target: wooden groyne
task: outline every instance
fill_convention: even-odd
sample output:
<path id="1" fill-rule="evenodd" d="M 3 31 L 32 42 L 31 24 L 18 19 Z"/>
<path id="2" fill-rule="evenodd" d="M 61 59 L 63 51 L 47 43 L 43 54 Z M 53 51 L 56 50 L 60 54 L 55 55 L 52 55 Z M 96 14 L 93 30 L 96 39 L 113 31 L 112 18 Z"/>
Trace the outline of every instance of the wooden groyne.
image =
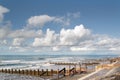
<path id="1" fill-rule="evenodd" d="M 52 76 L 53 74 L 57 74 L 59 72 L 56 70 L 51 69 L 49 72 L 48 69 L 44 70 L 43 69 L 41 70 L 37 69 L 39 70 L 32 70 L 28 69 L 30 70 L 26 70 L 14 69 L 1 69 L 0 72 L 3 73 L 16 74 L 28 75 L 33 76 Z"/>
<path id="2" fill-rule="evenodd" d="M 63 62 L 50 62 L 50 64 L 61 65 L 77 65 L 79 63 L 72 63 L 68 62 L 70 63 L 66 62 L 67 63 Z"/>
<path id="3" fill-rule="evenodd" d="M 120 61 L 120 57 L 116 57 L 118 58 L 113 58 L 109 60 L 111 64 L 112 63 L 118 61 Z"/>
<path id="4" fill-rule="evenodd" d="M 32 76 L 41 77 L 43 78 L 44 77 L 52 78 L 59 79 L 66 76 L 72 76 L 76 74 L 80 74 L 84 72 L 87 72 L 87 67 L 84 66 L 83 68 L 83 65 L 87 65 L 87 66 L 95 64 L 98 64 L 96 63 L 82 63 L 84 64 L 76 63 L 69 63 L 55 62 L 51 62 L 50 64 L 60 65 L 64 66 L 68 66 L 68 68 L 66 67 L 62 69 L 58 70 L 60 69 L 57 70 L 51 69 L 52 70 L 44 69 L 39 70 L 41 69 L 34 70 L 28 69 L 23 70 L 25 69 L 0 69 L 0 73 L 16 74 L 23 75 L 28 75 Z"/>

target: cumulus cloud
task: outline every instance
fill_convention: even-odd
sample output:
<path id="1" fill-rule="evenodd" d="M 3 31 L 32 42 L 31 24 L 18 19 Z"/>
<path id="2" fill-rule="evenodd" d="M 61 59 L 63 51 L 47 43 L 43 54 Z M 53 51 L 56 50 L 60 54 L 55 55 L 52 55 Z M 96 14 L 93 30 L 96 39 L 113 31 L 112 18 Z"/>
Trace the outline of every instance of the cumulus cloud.
<path id="1" fill-rule="evenodd" d="M 4 13 L 10 12 L 8 11 L 10 10 L 0 5 L 0 23 L 2 21 L 4 17 Z"/>
<path id="2" fill-rule="evenodd" d="M 61 17 L 57 16 L 54 16 L 44 15 L 40 15 L 38 16 L 34 16 L 30 17 L 27 21 L 27 27 L 31 28 L 35 28 L 36 27 L 41 28 L 46 24 L 52 22 L 53 23 L 57 23 L 63 25 L 61 26 L 66 26 L 70 25 L 70 17 L 69 19 L 70 15 L 69 17 L 61 16 L 63 17 L 59 16 Z M 74 16 L 75 16 L 75 15 L 74 14 Z M 77 16 L 77 15 L 76 14 L 76 16 Z"/>
<path id="3" fill-rule="evenodd" d="M 55 46 L 51 48 L 53 49 L 51 50 L 56 51 L 60 51 L 60 47 L 59 46 Z"/>
<path id="4" fill-rule="evenodd" d="M 120 44 L 120 39 L 116 38 L 111 38 L 108 36 L 101 36 L 103 37 L 99 36 L 99 39 L 97 43 L 95 44 L 98 46 L 103 50 L 105 49 L 108 50 L 120 50 L 119 48 Z"/>
<path id="5" fill-rule="evenodd" d="M 13 44 L 11 45 L 16 46 L 22 46 L 24 41 L 24 38 L 14 38 L 13 40 Z"/>
<path id="6" fill-rule="evenodd" d="M 30 38 L 41 37 L 43 35 L 43 31 L 41 29 L 37 30 L 30 30 L 24 29 L 12 30 L 8 27 L 6 27 L 2 26 L 1 28 L 0 26 L 0 39 L 8 38 L 12 38 L 10 39 L 15 38 Z"/>
<path id="7" fill-rule="evenodd" d="M 9 38 L 17 38 L 15 37 L 24 38 L 31 38 L 38 37 L 42 36 L 42 30 L 30 30 L 22 29 L 18 29 L 20 30 L 10 31 L 10 33 L 8 35 Z M 16 36 L 16 34 L 17 34 L 17 35 Z"/>
<path id="8" fill-rule="evenodd" d="M 74 45 L 78 44 L 82 41 L 88 39 L 91 33 L 92 32 L 88 29 L 85 29 L 83 25 L 78 25 L 80 26 L 75 26 L 75 28 L 73 29 L 66 29 L 68 30 L 62 29 L 60 32 L 60 43 L 63 45 Z"/>
<path id="9" fill-rule="evenodd" d="M 47 29 L 46 34 L 45 33 L 44 37 L 39 38 L 35 38 L 33 44 L 33 46 L 36 46 L 34 47 L 39 46 L 49 46 L 54 44 L 57 38 L 57 34 L 55 34 L 55 31 L 51 31 L 50 29 Z"/>
<path id="10" fill-rule="evenodd" d="M 56 17 L 52 17 L 47 15 L 41 15 L 39 16 L 33 16 L 28 19 L 28 25 L 31 26 L 40 27 L 45 26 L 43 25 L 49 22 L 54 20 L 55 18 Z"/>
<path id="11" fill-rule="evenodd" d="M 5 26 L 0 26 L 0 39 L 6 38 L 9 33 L 10 30 L 8 26 L 7 25 Z"/>
<path id="12" fill-rule="evenodd" d="M 60 33 L 55 33 L 55 31 L 52 31 L 48 29 L 46 32 L 47 33 L 42 36 L 44 37 L 38 38 L 36 37 L 33 42 L 33 47 L 37 47 L 37 50 L 38 52 L 38 47 L 42 48 L 41 47 L 47 48 L 45 49 L 49 50 L 56 51 L 61 51 L 65 50 L 70 51 L 95 51 L 100 50 L 98 51 L 107 50 L 111 50 L 113 51 L 118 50 L 120 49 L 119 45 L 120 47 L 120 39 L 114 38 L 112 38 L 106 35 L 103 35 L 93 34 L 90 29 L 86 29 L 83 24 L 76 26 L 72 29 L 61 29 Z M 43 51 L 41 50 L 39 50 L 39 51 Z"/>
<path id="13" fill-rule="evenodd" d="M 35 38 L 33 43 L 33 47 L 34 45 L 35 47 L 41 45 L 39 44 L 43 44 L 41 43 L 43 40 L 39 38 Z"/>
<path id="14" fill-rule="evenodd" d="M 29 51 L 39 52 L 46 51 L 78 51 L 76 52 L 83 51 L 95 51 L 99 50 L 100 51 L 105 50 L 112 51 L 116 51 L 120 50 L 120 39 L 118 38 L 112 38 L 106 35 L 97 34 L 93 34 L 90 29 L 85 28 L 83 24 L 75 26 L 73 29 L 64 29 L 64 28 L 60 30 L 61 31 L 57 33 L 53 30 L 48 29 L 44 32 L 43 33 L 42 29 L 37 30 L 27 29 L 12 30 L 6 27 L 4 27 L 0 28 L 0 45 L 5 45 L 9 44 L 9 46 L 8 46 L 10 51 L 16 51 L 20 52 Z M 9 42 L 8 40 L 9 38 Z"/>
<path id="15" fill-rule="evenodd" d="M 7 33 L 5 29 L 6 28 L 0 28 L 0 38 L 2 38 L 6 37 Z"/>
<path id="16" fill-rule="evenodd" d="M 120 49 L 120 39 L 118 38 L 114 38 L 107 35 L 99 34 L 93 34 L 90 29 L 85 28 L 83 24 L 75 26 L 73 29 L 67 29 L 63 28 L 59 31 L 56 33 L 54 30 L 46 29 L 46 31 L 43 31 L 42 28 L 44 25 L 51 22 L 56 24 L 67 25 L 67 26 L 70 25 L 71 19 L 80 17 L 80 13 L 78 12 L 76 13 L 69 13 L 65 16 L 54 16 L 44 15 L 34 16 L 30 17 L 27 21 L 26 27 L 24 28 L 22 29 L 13 30 L 9 28 L 10 24 L 0 24 L 0 46 L 6 48 L 5 51 L 8 47 L 10 51 L 17 52 L 24 52 L 29 51 L 27 52 L 33 51 L 33 52 L 52 51 L 79 51 L 95 51 L 99 50 L 112 51 L 119 51 Z M 10 12 L 8 11 L 10 10 L 2 6 L 0 6 L 0 21 L 3 21 L 4 15 L 4 13 Z M 36 29 L 37 28 L 35 27 L 40 28 L 42 29 Z M 25 28 L 28 27 L 31 27 L 29 28 Z M 1 49 L 2 51 L 2 48 Z"/>

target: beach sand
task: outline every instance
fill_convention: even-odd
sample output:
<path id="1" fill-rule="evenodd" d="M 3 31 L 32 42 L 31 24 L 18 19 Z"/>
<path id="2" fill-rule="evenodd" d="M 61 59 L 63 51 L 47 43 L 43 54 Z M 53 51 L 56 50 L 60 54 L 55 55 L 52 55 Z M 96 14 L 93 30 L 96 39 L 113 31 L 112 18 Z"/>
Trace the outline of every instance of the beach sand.
<path id="1" fill-rule="evenodd" d="M 72 76 L 67 76 L 63 78 L 59 79 L 62 80 L 78 80 L 78 79 L 83 77 L 91 73 L 92 72 L 86 72 L 88 73 L 76 74 Z"/>
<path id="2" fill-rule="evenodd" d="M 13 74 L 1 73 L 0 74 L 0 80 L 45 80 L 39 77 L 32 76 L 24 75 Z"/>
<path id="3" fill-rule="evenodd" d="M 114 62 L 112 64 L 108 64 L 108 66 L 104 66 L 101 68 L 97 70 L 96 71 L 89 74 L 83 77 L 78 79 L 79 80 L 120 80 L 120 62 L 118 61 Z"/>

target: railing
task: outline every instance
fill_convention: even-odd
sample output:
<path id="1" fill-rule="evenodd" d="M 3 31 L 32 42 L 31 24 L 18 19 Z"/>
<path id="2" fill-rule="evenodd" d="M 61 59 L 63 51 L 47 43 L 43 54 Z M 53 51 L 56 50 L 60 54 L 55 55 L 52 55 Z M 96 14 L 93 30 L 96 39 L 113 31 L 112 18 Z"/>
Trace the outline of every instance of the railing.
<path id="1" fill-rule="evenodd" d="M 72 76 L 76 73 L 76 70 L 73 66 L 73 68 L 69 70 L 69 75 Z"/>
<path id="2" fill-rule="evenodd" d="M 60 77 L 64 77 L 66 73 L 66 68 L 63 68 L 63 69 L 59 71 L 59 68 L 58 70 L 58 74 L 57 72 L 58 78 L 59 80 Z"/>

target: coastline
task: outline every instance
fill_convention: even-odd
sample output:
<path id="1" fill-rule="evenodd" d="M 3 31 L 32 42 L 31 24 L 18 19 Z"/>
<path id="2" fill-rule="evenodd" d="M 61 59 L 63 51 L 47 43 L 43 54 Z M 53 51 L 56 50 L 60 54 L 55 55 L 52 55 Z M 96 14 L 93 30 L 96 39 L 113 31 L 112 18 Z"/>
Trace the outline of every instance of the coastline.
<path id="1" fill-rule="evenodd" d="M 97 77 L 95 77 L 96 72 L 97 73 L 102 73 L 107 74 L 108 70 L 109 71 L 115 68 L 120 66 L 120 64 L 118 63 L 120 59 L 120 57 L 115 57 L 117 58 L 109 58 L 104 60 L 100 59 L 95 59 L 88 62 L 89 61 L 85 62 L 87 63 L 83 62 L 85 64 L 82 64 L 81 69 L 80 68 L 78 64 L 76 64 L 78 66 L 75 66 L 75 63 L 74 64 L 72 63 L 67 62 L 65 63 L 66 62 L 62 63 L 58 62 L 57 64 L 54 63 L 55 66 L 56 65 L 62 65 L 66 66 L 66 64 L 70 66 L 71 64 L 71 68 L 67 67 L 66 69 L 66 73 L 67 71 L 68 73 L 68 70 L 73 68 L 74 67 L 75 67 L 76 73 L 72 76 L 70 75 L 69 77 L 68 74 L 65 73 L 65 76 L 64 77 L 60 77 L 60 80 L 88 80 L 88 77 L 91 78 L 91 75 L 93 79 L 94 78 L 98 78 L 96 79 L 99 80 L 101 79 Z M 5 74 L 3 75 L 7 77 L 8 75 L 10 79 L 11 78 L 16 76 L 18 77 L 15 79 L 19 78 L 18 80 L 21 78 L 20 76 L 22 76 L 22 78 L 26 78 L 24 80 L 26 79 L 27 80 L 30 80 L 32 78 L 34 78 L 33 80 L 39 79 L 38 78 L 40 79 L 38 80 L 42 80 L 43 78 L 47 80 L 47 79 L 50 80 L 56 80 L 58 76 L 57 76 L 57 72 L 59 71 L 54 72 L 56 73 L 56 75 L 54 75 L 54 79 L 50 76 L 46 77 L 48 76 L 36 76 L 32 75 L 34 76 L 29 75 L 25 75 L 21 74 L 20 75 L 18 74 L 13 74 L 9 73 L 9 74 L 5 72 L 1 73 L 0 74 L 0 75 L 4 76 L 2 75 Z M 95 64 L 95 62 L 100 62 L 100 64 Z M 80 69 L 81 71 L 85 71 L 82 73 L 80 73 Z M 90 66 L 92 66 L 92 69 L 94 70 L 91 70 Z M 100 74 L 99 74 L 99 76 L 103 76 Z M 84 65 L 87 64 L 87 67 Z M 105 78 L 104 76 L 102 77 L 101 78 Z M 53 64 L 52 62 L 51 64 L 48 65 L 50 65 Z M 94 63 L 94 65 L 91 64 Z M 58 70 L 61 71 L 61 70 L 62 69 Z M 92 75 L 94 74 L 94 76 L 92 76 Z M 3 78 L 2 76 L 1 79 Z M 105 72 L 106 70 L 107 72 Z M 30 79 L 29 79 L 29 76 L 30 78 Z M 63 72 L 62 73 L 63 75 Z M 18 76 L 19 75 L 19 77 Z"/>

